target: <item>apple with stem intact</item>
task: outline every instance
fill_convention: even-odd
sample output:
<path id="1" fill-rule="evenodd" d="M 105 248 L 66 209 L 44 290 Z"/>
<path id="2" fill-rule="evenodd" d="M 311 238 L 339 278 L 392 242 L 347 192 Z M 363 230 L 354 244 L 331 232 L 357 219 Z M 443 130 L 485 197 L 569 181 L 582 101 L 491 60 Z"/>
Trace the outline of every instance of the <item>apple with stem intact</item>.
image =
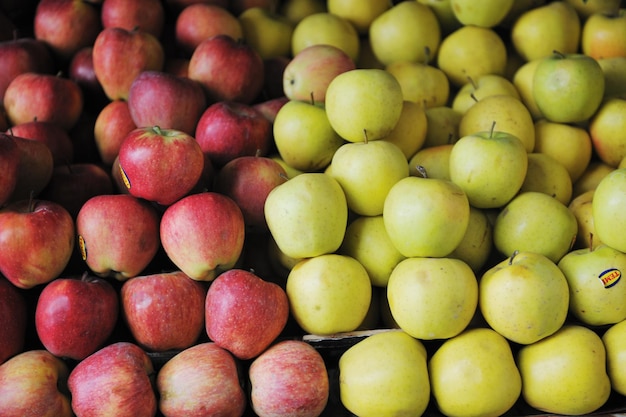
<path id="1" fill-rule="evenodd" d="M 21 137 L 27 139 L 40 141 L 44 143 L 49 147 L 53 157 L 53 163 L 56 167 L 62 164 L 68 164 L 74 162 L 74 145 L 68 131 L 56 122 L 48 121 L 43 121 L 35 118 L 34 120 L 17 123 L 10 127 L 10 133 L 15 136 Z"/>
<path id="2" fill-rule="evenodd" d="M 128 30 L 132 30 L 137 27 L 151 34 L 157 38 L 160 38 L 163 32 L 165 23 L 165 8 L 163 3 L 159 0 L 142 0 L 130 2 L 122 0 L 101 0 L 100 13 L 100 17 L 103 28 L 114 27 L 120 27 Z"/>
<path id="3" fill-rule="evenodd" d="M 8 359 L 22 352 L 26 343 L 26 334 L 28 323 L 28 304 L 25 296 L 20 290 L 4 277 L 0 277 L 0 364 L 4 363 Z"/>
<path id="4" fill-rule="evenodd" d="M 626 36 L 626 8 L 619 8 L 610 12 L 606 12 L 592 13 L 584 22 L 582 26 L 581 39 L 581 52 L 596 59 L 603 59 L 615 57 L 626 57 L 626 46 L 623 41 Z"/>
<path id="5" fill-rule="evenodd" d="M 291 55 L 294 56 L 307 47 L 318 44 L 328 44 L 337 47 L 347 53 L 355 63 L 358 61 L 360 52 L 360 44 L 359 35 L 354 26 L 346 19 L 340 16 L 331 13 L 326 10 L 309 15 L 301 19 L 294 27 L 291 38 Z"/>

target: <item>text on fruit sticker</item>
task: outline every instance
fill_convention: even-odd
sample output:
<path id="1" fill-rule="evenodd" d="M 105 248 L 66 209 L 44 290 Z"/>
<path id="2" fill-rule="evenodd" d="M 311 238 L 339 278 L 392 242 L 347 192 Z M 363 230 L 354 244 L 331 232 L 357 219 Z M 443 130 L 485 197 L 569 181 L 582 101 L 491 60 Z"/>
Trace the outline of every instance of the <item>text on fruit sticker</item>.
<path id="1" fill-rule="evenodd" d="M 603 271 L 598 277 L 601 281 L 605 288 L 609 288 L 617 284 L 621 277 L 621 271 L 617 269 L 614 268 Z"/>

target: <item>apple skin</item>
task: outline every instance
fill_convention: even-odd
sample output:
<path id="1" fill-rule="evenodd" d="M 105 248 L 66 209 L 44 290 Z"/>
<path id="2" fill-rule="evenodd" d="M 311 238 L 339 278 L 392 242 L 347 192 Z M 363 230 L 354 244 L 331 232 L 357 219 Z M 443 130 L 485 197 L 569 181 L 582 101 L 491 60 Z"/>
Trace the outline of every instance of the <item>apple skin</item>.
<path id="1" fill-rule="evenodd" d="M 8 359 L 22 352 L 25 346 L 28 314 L 28 308 L 25 296 L 13 284 L 3 277 L 0 277 L 0 364 L 4 363 Z"/>
<path id="2" fill-rule="evenodd" d="M 162 245 L 167 255 L 178 268 L 194 279 L 202 281 L 212 281 L 219 272 L 230 269 L 234 266 L 242 253 L 245 233 L 245 226 L 242 211 L 231 198 L 218 193 L 209 191 L 187 196 L 166 208 L 162 216 L 160 226 L 160 236 Z"/>
<path id="3" fill-rule="evenodd" d="M 50 180 L 54 169 L 52 152 L 46 144 L 41 142 L 11 135 L 5 135 L 14 141 L 17 146 L 19 151 L 18 164 L 18 169 L 16 183 L 12 194 L 8 201 L 13 202 L 28 198 L 32 195 L 33 197 L 37 197 Z M 5 133 L 0 133 L 1 136 Z"/>
<path id="4" fill-rule="evenodd" d="M 241 41 L 238 41 L 227 35 L 222 34 L 203 40 L 195 49 L 190 59 L 188 71 L 189 78 L 201 82 L 210 102 L 223 101 L 232 101 L 249 104 L 255 100 L 263 88 L 264 80 L 264 62 L 258 52 L 249 45 Z"/>
<path id="5" fill-rule="evenodd" d="M 612 12 L 598 13 L 593 13 L 584 21 L 581 34 L 581 51 L 585 54 L 597 59 L 603 59 L 615 57 L 626 57 L 626 46 L 623 41 L 626 36 L 626 8 L 618 8 Z"/>
<path id="6" fill-rule="evenodd" d="M 81 208 L 76 218 L 76 229 L 81 256 L 93 273 L 102 277 L 112 277 L 121 281 L 140 274 L 152 260 L 159 248 L 159 216 L 155 208 L 144 201 L 127 194 L 111 194 L 92 197 Z"/>
<path id="7" fill-rule="evenodd" d="M 198 122 L 195 132 L 195 137 L 204 153 L 209 156 L 214 165 L 219 168 L 235 158 L 243 156 L 265 156 L 269 150 L 272 140 L 272 123 L 257 109 L 253 105 L 232 101 L 219 101 L 209 106 L 202 114 Z"/>
<path id="8" fill-rule="evenodd" d="M 74 248 L 75 238 L 75 228 L 74 221 L 66 209 L 56 203 L 43 200 L 29 199 L 11 203 L 0 210 L 0 272 L 17 287 L 27 289 L 50 282 L 61 274 L 69 262 Z M 41 236 L 45 236 L 43 242 Z"/>
<path id="9" fill-rule="evenodd" d="M 128 102 L 125 100 L 120 99 L 111 101 L 101 109 L 96 118 L 94 126 L 94 138 L 98 152 L 103 163 L 107 165 L 112 165 L 114 160 L 117 158 L 121 144 L 127 135 L 137 127 L 132 119 L 130 112 Z"/>
<path id="10" fill-rule="evenodd" d="M 180 271 L 137 276 L 125 281 L 120 291 L 122 315 L 137 343 L 146 350 L 159 352 L 171 350 L 183 350 L 193 345 L 199 338 L 204 328 L 204 304 L 206 293 L 206 287 L 200 282 L 193 280 Z"/>
<path id="11" fill-rule="evenodd" d="M 4 205 L 9 199 L 13 193 L 17 182 L 19 167 L 19 161 L 20 151 L 13 138 L 5 134 L 0 134 L 0 165 L 2 168 L 0 178 L 0 207 Z"/>
<path id="12" fill-rule="evenodd" d="M 4 417 L 73 417 L 69 396 L 67 392 L 67 382 L 70 371 L 66 363 L 49 352 L 43 349 L 24 351 L 0 365 L 0 414 Z"/>
<path id="13" fill-rule="evenodd" d="M 121 0 L 103 0 L 101 3 L 100 16 L 103 28 L 114 27 L 120 27 L 127 30 L 131 30 L 138 27 L 158 38 L 160 37 L 163 32 L 165 21 L 165 10 L 162 0 L 137 0 L 133 1 Z"/>
<path id="14" fill-rule="evenodd" d="M 100 349 L 112 333 L 117 323 L 119 312 L 119 300 L 117 292 L 109 282 L 103 279 L 84 273 L 81 278 L 58 278 L 45 285 L 38 298 L 35 311 L 35 325 L 37 334 L 44 347 L 57 357 L 68 358 L 80 361 Z"/>
<path id="15" fill-rule="evenodd" d="M 72 400 L 72 407 L 76 415 L 81 416 L 112 415 L 121 416 L 154 417 L 157 411 L 157 400 L 151 379 L 155 375 L 154 367 L 150 358 L 145 351 L 135 344 L 128 342 L 116 342 L 100 349 L 77 364 L 70 373 L 68 380 L 68 385 Z"/>
<path id="16" fill-rule="evenodd" d="M 273 123 L 279 110 L 281 109 L 283 105 L 290 101 L 286 96 L 282 96 L 270 99 L 253 104 L 253 107 L 260 111 L 269 121 Z"/>
<path id="17" fill-rule="evenodd" d="M 329 394 L 329 378 L 324 361 L 319 352 L 306 342 L 295 340 L 284 340 L 270 347 L 252 362 L 249 369 L 249 377 L 251 385 L 251 404 L 256 414 L 262 417 L 268 416 L 277 417 L 302 417 L 319 416 L 327 405 Z"/>
<path id="18" fill-rule="evenodd" d="M 52 153 L 53 159 L 53 163 L 56 167 L 61 164 L 65 164 L 72 163 L 74 159 L 74 145 L 70 136 L 67 130 L 63 128 L 57 123 L 49 121 L 43 121 L 36 119 L 29 121 L 25 121 L 14 125 L 10 128 L 11 134 L 22 138 L 41 141 L 49 147 Z"/>
<path id="19" fill-rule="evenodd" d="M 158 373 L 156 379 L 156 385 L 159 396 L 159 408 L 165 416 L 203 417 L 210 415 L 229 417 L 238 417 L 244 415 L 246 404 L 246 397 L 239 380 L 238 363 L 228 351 L 211 342 L 204 342 L 185 349 L 177 354 L 165 363 Z"/>
<path id="20" fill-rule="evenodd" d="M 207 106 L 206 96 L 200 84 L 186 77 L 181 77 L 161 71 L 144 71 L 135 78 L 130 87 L 128 104 L 131 117 L 135 125 L 140 127 L 153 126 L 158 126 L 162 129 L 174 129 L 193 134 L 199 119 Z"/>
<path id="21" fill-rule="evenodd" d="M 89 110 L 98 111 L 108 104 L 109 100 L 95 74 L 93 63 L 93 46 L 86 46 L 77 51 L 72 57 L 68 65 L 68 77 L 79 85 L 83 93 L 85 109 Z"/>

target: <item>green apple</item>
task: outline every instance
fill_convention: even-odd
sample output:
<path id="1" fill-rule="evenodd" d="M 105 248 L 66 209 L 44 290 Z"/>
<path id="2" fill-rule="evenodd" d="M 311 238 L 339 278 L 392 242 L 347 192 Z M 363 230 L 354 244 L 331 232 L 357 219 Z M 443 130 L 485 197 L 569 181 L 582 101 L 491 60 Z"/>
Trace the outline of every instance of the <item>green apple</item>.
<path id="1" fill-rule="evenodd" d="M 305 17 L 294 27 L 291 38 L 291 55 L 295 56 L 302 50 L 312 45 L 319 44 L 328 44 L 337 47 L 347 53 L 354 62 L 358 61 L 360 45 L 358 33 L 353 25 L 347 20 L 335 14 L 326 11 L 309 15 Z"/>
<path id="2" fill-rule="evenodd" d="M 533 77 L 532 91 L 536 105 L 547 120 L 555 122 L 574 123 L 586 121 L 597 111 L 604 97 L 605 83 L 602 69 L 596 60 L 583 54 L 565 54 L 556 52 L 550 56 L 543 58 L 536 68 Z"/>
<path id="3" fill-rule="evenodd" d="M 626 98 L 626 56 L 622 56 L 620 57 L 602 58 L 597 60 L 603 71 L 605 79 L 605 99 L 615 97 Z"/>
<path id="4" fill-rule="evenodd" d="M 573 415 L 591 414 L 607 402 L 611 392 L 610 380 L 607 373 L 606 350 L 600 336 L 589 328 L 578 325 L 565 325 L 554 334 L 533 344 L 521 348 L 517 355 L 517 361 L 522 379 L 522 398 L 532 407 L 546 413 Z"/>
<path id="5" fill-rule="evenodd" d="M 416 102 L 426 107 L 436 107 L 445 105 L 448 101 L 450 93 L 450 84 L 446 75 L 441 69 L 427 63 L 411 61 L 394 61 L 386 66 L 385 70 L 391 73 L 397 79 L 401 86 L 405 100 Z"/>
<path id="6" fill-rule="evenodd" d="M 567 280 L 562 272 L 554 262 L 545 256 L 535 252 L 517 252 L 493 266 L 483 273 L 479 281 L 479 309 L 488 325 L 510 341 L 523 345 L 532 344 L 552 334 L 562 327 L 567 317 L 569 304 L 569 292 Z"/>
<path id="7" fill-rule="evenodd" d="M 588 128 L 595 153 L 602 161 L 611 166 L 617 167 L 626 156 L 626 99 L 620 98 L 610 98 L 603 102 L 598 109 L 589 122 Z"/>
<path id="8" fill-rule="evenodd" d="M 389 9 L 393 4 L 388 0 L 375 0 L 364 2 L 361 0 L 326 0 L 328 12 L 340 16 L 350 22 L 355 28 L 360 35 L 366 35 L 372 22 L 380 15 Z"/>
<path id="9" fill-rule="evenodd" d="M 485 210 L 470 206 L 470 217 L 467 230 L 462 241 L 448 257 L 462 260 L 468 264 L 475 273 L 482 271 L 492 253 L 493 247 L 493 226 Z"/>
<path id="10" fill-rule="evenodd" d="M 339 147 L 332 158 L 330 175 L 340 184 L 346 196 L 348 207 L 351 211 L 359 215 L 373 216 L 382 214 L 384 202 L 390 189 L 400 180 L 409 176 L 408 161 L 400 148 L 391 142 L 380 140 L 364 142 L 349 142 Z"/>
<path id="11" fill-rule="evenodd" d="M 342 243 L 347 223 L 348 210 L 345 195 L 338 182 L 333 178 L 323 173 L 303 173 L 289 180 L 274 188 L 267 196 L 264 207 L 265 215 L 269 230 L 281 251 L 291 258 L 306 258 L 336 251 Z"/>
<path id="12" fill-rule="evenodd" d="M 478 282 L 474 273 L 466 262 L 456 259 L 443 257 L 443 258 L 412 257 L 399 262 L 390 275 L 387 287 L 387 296 L 391 313 L 398 326 L 408 334 L 420 340 L 448 339 L 461 333 L 467 327 L 474 316 L 478 302 Z"/>
<path id="13" fill-rule="evenodd" d="M 401 115 L 404 101 L 401 86 L 393 75 L 382 69 L 356 69 L 337 75 L 329 84 L 326 92 L 325 109 L 331 126 L 341 137 L 350 142 L 371 141 L 384 138 L 392 131 L 399 120 Z"/>
<path id="14" fill-rule="evenodd" d="M 442 36 L 446 36 L 462 26 L 456 17 L 452 9 L 451 0 L 417 0 L 417 1 L 430 7 L 435 14 L 439 22 Z"/>
<path id="15" fill-rule="evenodd" d="M 607 370 L 610 380 L 612 389 L 621 395 L 626 395 L 626 375 L 623 371 L 626 365 L 626 319 L 609 327 L 602 336 L 602 340 L 605 347 L 607 362 Z"/>
<path id="16" fill-rule="evenodd" d="M 434 352 L 428 363 L 432 394 L 441 413 L 447 416 L 465 417 L 482 416 L 501 416 L 513 407 L 521 393 L 521 376 L 516 364 L 510 343 L 502 336 L 491 328 L 471 328 L 454 337 L 444 341 L 440 347 Z"/>
<path id="17" fill-rule="evenodd" d="M 453 145 L 449 160 L 450 180 L 463 190 L 472 206 L 479 208 L 496 208 L 501 207 L 508 203 L 518 192 L 523 183 L 527 173 L 528 161 L 527 152 L 521 140 L 515 135 L 500 131 L 481 131 L 463 136 Z"/>
<path id="18" fill-rule="evenodd" d="M 425 170 L 428 174 L 428 178 L 435 178 L 447 180 L 450 180 L 450 176 L 449 163 L 450 155 L 454 145 L 452 144 L 446 144 L 442 145 L 427 147 L 421 149 L 412 156 L 409 161 L 409 173 L 413 176 L 420 176 L 420 170 Z"/>
<path id="19" fill-rule="evenodd" d="M 623 302 L 626 298 L 626 282 L 621 280 L 623 271 L 626 271 L 626 254 L 610 247 L 605 245 L 600 245 L 593 248 L 584 248 L 570 251 L 560 260 L 558 264 L 568 281 L 570 292 L 570 313 L 584 324 L 592 326 L 599 326 L 617 323 L 626 319 L 626 306 Z"/>
<path id="20" fill-rule="evenodd" d="M 420 416 L 425 412 L 430 400 L 431 393 L 427 365 L 427 353 L 423 343 L 400 330 L 389 330 L 370 335 L 347 349 L 339 358 L 339 394 L 342 405 L 350 412 L 362 417 L 399 416 Z"/>
<path id="21" fill-rule="evenodd" d="M 590 189 L 575 197 L 569 203 L 568 208 L 574 215 L 576 217 L 578 225 L 578 230 L 575 243 L 573 249 L 594 248 L 598 246 L 602 243 L 596 234 L 593 217 L 592 205 L 593 197 L 595 193 L 595 189 Z"/>
<path id="22" fill-rule="evenodd" d="M 304 18 L 312 14 L 326 12 L 327 8 L 326 1 L 322 0 L 287 0 L 280 2 L 277 11 L 295 25 L 299 23 Z"/>
<path id="23" fill-rule="evenodd" d="M 533 119 L 534 120 L 538 120 L 543 118 L 541 112 L 537 106 L 533 94 L 533 81 L 534 73 L 538 65 L 542 60 L 542 58 L 538 58 L 533 60 L 527 61 L 520 65 L 514 72 L 512 76 L 512 81 L 520 95 L 521 101 L 525 104 Z"/>
<path id="24" fill-rule="evenodd" d="M 520 95 L 514 84 L 502 75 L 492 74 L 483 74 L 475 80 L 470 78 L 456 93 L 453 98 L 451 107 L 461 113 L 464 113 L 477 102 L 488 96 L 499 95 L 510 95 L 521 101 Z"/>
<path id="25" fill-rule="evenodd" d="M 578 180 L 574 183 L 573 198 L 591 189 L 595 190 L 597 186 L 603 178 L 616 169 L 601 161 L 593 159 Z"/>
<path id="26" fill-rule="evenodd" d="M 393 143 L 401 149 L 407 160 L 413 156 L 425 143 L 428 124 L 425 108 L 422 104 L 410 101 L 404 100 L 401 114 L 399 119 L 392 131 L 386 136 L 382 140 Z"/>
<path id="27" fill-rule="evenodd" d="M 291 39 L 294 28 L 294 24 L 290 20 L 276 12 L 272 11 L 267 8 L 257 6 L 247 8 L 237 17 L 241 25 L 245 42 L 253 47 L 263 59 L 269 59 L 277 57 L 289 57 L 291 54 Z"/>
<path id="28" fill-rule="evenodd" d="M 623 209 L 626 198 L 626 168 L 616 169 L 609 173 L 600 181 L 595 189 L 592 204 L 592 212 L 596 234 L 602 242 L 622 252 L 626 252 L 626 235 L 623 231 L 626 226 L 626 213 Z"/>
<path id="29" fill-rule="evenodd" d="M 571 248 L 575 241 L 578 229 L 577 220 L 568 207 L 553 197 L 541 192 L 528 191 L 518 194 L 501 210 L 496 218 L 494 226 L 494 246 L 498 251 L 506 256 L 510 256 L 516 251 L 530 251 L 543 255 L 557 263 Z"/>
<path id="30" fill-rule="evenodd" d="M 499 25 L 507 15 L 514 4 L 514 0 L 486 0 L 481 1 L 469 0 L 451 0 L 451 6 L 455 16 L 460 23 L 464 25 L 472 25 L 480 27 L 491 28 Z"/>
<path id="31" fill-rule="evenodd" d="M 566 168 L 558 161 L 551 156 L 543 153 L 536 153 L 535 152 L 527 154 L 528 166 L 526 176 L 520 190 L 521 193 L 531 191 L 541 192 L 553 197 L 565 205 L 568 205 L 571 200 L 573 187 L 571 178 Z"/>
<path id="32" fill-rule="evenodd" d="M 626 57 L 626 44 L 623 39 L 626 39 L 626 8 L 617 6 L 614 10 L 602 13 L 593 13 L 586 18 L 583 24 L 581 34 L 581 52 L 596 59 L 616 57 Z"/>
<path id="33" fill-rule="evenodd" d="M 620 0 L 563 0 L 567 3 L 574 7 L 574 8 L 582 19 L 584 20 L 592 14 L 597 12 L 602 13 L 613 12 L 619 9 L 621 2 Z"/>
<path id="34" fill-rule="evenodd" d="M 295 169 L 306 172 L 320 171 L 330 163 L 335 152 L 345 142 L 331 126 L 324 107 L 307 102 L 295 100 L 289 100 L 277 112 L 273 125 L 273 135 L 275 145 L 280 156 L 286 164 Z"/>
<path id="35" fill-rule="evenodd" d="M 451 106 L 444 106 L 425 108 L 427 119 L 427 127 L 426 136 L 423 147 L 429 147 L 447 144 L 451 144 L 455 142 L 459 139 L 459 126 L 463 114 L 451 108 Z"/>
<path id="36" fill-rule="evenodd" d="M 387 65 L 396 61 L 427 62 L 437 54 L 442 38 L 440 25 L 435 14 L 430 7 L 417 1 L 399 2 L 377 17 L 370 26 L 368 35 L 373 53 L 382 64 Z"/>
<path id="37" fill-rule="evenodd" d="M 301 260 L 290 270 L 286 284 L 286 292 L 289 299 L 292 316 L 299 326 L 306 332 L 319 335 L 327 335 L 355 330 L 362 323 L 368 312 L 371 300 L 372 286 L 366 270 L 357 260 L 349 256 L 330 253 Z"/>
<path id="38" fill-rule="evenodd" d="M 450 181 L 434 178 L 410 176 L 397 182 L 390 190 L 384 203 L 383 212 L 384 223 L 391 240 L 401 254 L 407 257 L 444 257 L 453 251 L 463 239 L 469 220 L 470 205 L 467 196 L 460 187 Z"/>

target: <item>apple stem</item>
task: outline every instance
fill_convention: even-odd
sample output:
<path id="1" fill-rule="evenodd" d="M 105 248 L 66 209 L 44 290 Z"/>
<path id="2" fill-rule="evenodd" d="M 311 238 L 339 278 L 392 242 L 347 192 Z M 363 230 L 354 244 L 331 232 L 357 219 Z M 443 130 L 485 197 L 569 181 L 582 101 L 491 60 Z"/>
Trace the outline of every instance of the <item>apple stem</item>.
<path id="1" fill-rule="evenodd" d="M 515 250 L 510 257 L 509 260 L 508 264 L 511 265 L 512 265 L 514 258 L 519 254 L 519 250 Z"/>
<path id="2" fill-rule="evenodd" d="M 286 181 L 289 180 L 289 177 L 282 172 L 281 171 L 278 175 Z"/>
<path id="3" fill-rule="evenodd" d="M 589 249 L 591 253 L 594 249 L 593 240 L 593 234 L 594 233 L 590 232 L 589 237 Z"/>
<path id="4" fill-rule="evenodd" d="M 431 50 L 429 46 L 427 44 L 424 48 L 425 62 L 427 65 L 431 62 Z"/>
<path id="5" fill-rule="evenodd" d="M 559 58 L 565 58 L 565 55 L 559 51 L 557 50 L 553 50 L 553 54 L 554 54 Z"/>
<path id="6" fill-rule="evenodd" d="M 314 93 L 312 90 L 310 93 L 310 100 L 312 105 L 315 105 L 314 94 Z"/>
<path id="7" fill-rule="evenodd" d="M 366 129 L 363 129 L 363 133 L 364 139 L 363 141 L 366 145 L 368 142 L 368 137 Z"/>
<path id="8" fill-rule="evenodd" d="M 34 210 L 36 202 L 35 198 L 35 194 L 34 190 L 31 190 L 29 194 L 29 198 L 28 211 L 30 213 L 34 212 Z"/>
<path id="9" fill-rule="evenodd" d="M 471 83 L 472 86 L 474 90 L 477 89 L 477 86 L 474 80 L 471 76 L 467 76 L 468 82 Z M 473 96 L 473 92 L 472 94 L 472 99 L 473 97 L 475 101 L 477 99 Z"/>
<path id="10" fill-rule="evenodd" d="M 476 102 L 478 102 L 479 101 L 477 97 L 475 95 L 473 91 L 471 94 L 470 92 L 470 97 Z"/>
<path id="11" fill-rule="evenodd" d="M 162 134 L 161 129 L 160 127 L 155 125 L 155 126 L 152 127 L 152 129 L 157 135 L 161 135 Z"/>
<path id="12" fill-rule="evenodd" d="M 489 138 L 492 138 L 493 136 L 493 135 L 495 128 L 496 122 L 495 119 L 492 123 L 489 135 Z"/>
<path id="13" fill-rule="evenodd" d="M 453 144 L 454 135 L 453 133 L 449 133 L 447 141 L 448 144 Z"/>
<path id="14" fill-rule="evenodd" d="M 422 178 L 428 178 L 427 172 L 425 167 L 421 165 L 417 165 L 416 168 L 417 171 Z"/>

